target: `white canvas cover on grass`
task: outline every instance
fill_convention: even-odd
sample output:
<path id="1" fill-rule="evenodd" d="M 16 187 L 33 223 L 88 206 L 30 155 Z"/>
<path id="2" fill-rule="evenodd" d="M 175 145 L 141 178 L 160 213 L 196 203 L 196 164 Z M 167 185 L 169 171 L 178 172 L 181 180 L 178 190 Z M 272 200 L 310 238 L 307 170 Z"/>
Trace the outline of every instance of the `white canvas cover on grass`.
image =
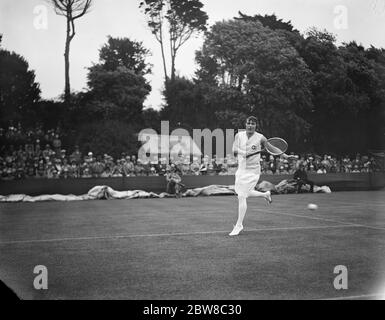
<path id="1" fill-rule="evenodd" d="M 67 195 L 55 194 L 50 195 L 30 196 L 23 194 L 19 194 L 4 196 L 0 196 L 0 202 L 29 202 L 52 201 L 74 201 L 87 200 L 120 199 L 154 198 L 174 197 L 174 196 L 164 192 L 159 194 L 153 192 L 149 192 L 141 190 L 137 190 L 117 191 L 108 186 L 103 185 L 101 186 L 96 186 L 89 190 L 87 194 L 77 196 L 71 194 Z M 187 190 L 181 195 L 184 197 L 211 196 L 212 195 L 235 195 L 234 185 L 211 185 Z M 290 183 L 286 180 L 282 180 L 279 184 L 275 185 L 267 181 L 263 181 L 257 185 L 256 189 L 260 191 L 272 191 L 272 193 L 287 193 L 291 191 Z M 331 191 L 329 187 L 325 186 L 319 187 L 314 185 L 314 192 L 321 193 L 330 193 Z"/>

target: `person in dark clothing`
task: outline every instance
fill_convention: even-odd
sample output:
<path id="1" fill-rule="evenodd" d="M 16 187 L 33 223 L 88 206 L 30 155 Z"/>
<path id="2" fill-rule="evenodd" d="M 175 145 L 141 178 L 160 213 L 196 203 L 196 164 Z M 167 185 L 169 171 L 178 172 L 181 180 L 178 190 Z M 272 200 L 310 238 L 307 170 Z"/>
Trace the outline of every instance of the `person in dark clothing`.
<path id="1" fill-rule="evenodd" d="M 302 162 L 299 166 L 299 167 L 295 172 L 293 178 L 296 182 L 297 186 L 297 193 L 301 193 L 301 189 L 303 185 L 309 184 L 310 186 L 310 192 L 313 193 L 314 187 L 314 182 L 310 180 L 308 180 L 307 174 L 305 170 L 305 167 L 303 163 Z"/>
<path id="2" fill-rule="evenodd" d="M 167 193 L 171 194 L 175 194 L 175 195 L 178 199 L 181 195 L 181 188 L 185 186 L 181 183 L 181 178 L 178 173 L 176 167 L 172 164 L 170 170 L 167 170 L 166 176 L 167 186 Z"/>

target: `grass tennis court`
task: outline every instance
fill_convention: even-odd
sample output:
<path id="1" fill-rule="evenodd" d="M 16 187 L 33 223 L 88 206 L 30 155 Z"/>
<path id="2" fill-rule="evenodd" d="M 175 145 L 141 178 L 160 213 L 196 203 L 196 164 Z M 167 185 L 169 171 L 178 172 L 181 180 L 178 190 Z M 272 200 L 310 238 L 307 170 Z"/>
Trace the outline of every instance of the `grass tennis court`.
<path id="1" fill-rule="evenodd" d="M 277 195 L 273 197 L 273 204 L 268 206 L 263 199 L 249 199 L 244 231 L 237 237 L 227 236 L 236 220 L 237 200 L 235 196 L 220 196 L 176 199 L 151 199 L 0 204 L 0 279 L 23 299 L 333 299 L 378 299 L 385 289 L 385 191 L 339 192 L 328 194 Z M 33 270 L 36 265 L 45 265 L 48 270 L 48 290 L 35 290 L 33 286 L 34 275 Z M 345 265 L 348 270 L 348 290 L 336 290 L 332 284 L 336 276 L 333 272 L 336 265 Z M 316 203 L 320 208 L 315 211 L 306 210 L 307 203 Z"/>

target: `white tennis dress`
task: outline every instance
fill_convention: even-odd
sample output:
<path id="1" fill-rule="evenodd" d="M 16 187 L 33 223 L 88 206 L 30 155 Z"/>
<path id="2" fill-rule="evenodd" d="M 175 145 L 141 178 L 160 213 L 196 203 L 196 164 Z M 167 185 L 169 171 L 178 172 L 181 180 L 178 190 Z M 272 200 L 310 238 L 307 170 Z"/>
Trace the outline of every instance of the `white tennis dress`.
<path id="1" fill-rule="evenodd" d="M 249 138 L 247 136 L 246 131 L 242 131 L 237 134 L 234 141 L 233 146 L 233 152 L 238 152 L 238 168 L 235 175 L 235 191 L 239 196 L 248 197 L 249 191 L 253 190 L 258 182 L 260 175 L 261 170 L 260 165 L 260 154 L 255 155 L 246 159 L 246 154 L 254 153 L 261 150 L 261 140 L 265 137 L 261 134 L 256 132 Z"/>

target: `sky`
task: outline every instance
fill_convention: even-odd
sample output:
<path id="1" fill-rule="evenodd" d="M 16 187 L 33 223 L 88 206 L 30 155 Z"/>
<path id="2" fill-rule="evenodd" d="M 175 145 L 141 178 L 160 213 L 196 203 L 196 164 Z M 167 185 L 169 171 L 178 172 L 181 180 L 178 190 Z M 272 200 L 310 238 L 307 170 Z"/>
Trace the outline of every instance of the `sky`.
<path id="1" fill-rule="evenodd" d="M 275 14 L 281 19 L 292 22 L 293 26 L 302 33 L 312 27 L 327 30 L 336 35 L 338 43 L 355 41 L 365 46 L 385 47 L 385 38 L 382 33 L 385 28 L 385 0 L 218 0 L 201 0 L 209 17 L 209 27 L 217 21 L 231 19 L 238 15 L 238 11 L 249 15 L 262 14 Z M 2 47 L 25 57 L 31 69 L 35 70 L 36 80 L 40 85 L 42 97 L 46 99 L 56 98 L 64 91 L 64 66 L 65 18 L 55 14 L 49 0 L 0 0 L 0 32 L 3 36 Z M 141 41 L 152 53 L 148 60 L 153 66 L 152 74 L 147 77 L 153 89 L 145 101 L 145 106 L 159 109 L 163 102 L 161 92 L 163 85 L 163 69 L 159 45 L 147 26 L 145 17 L 139 8 L 140 0 L 94 0 L 92 10 L 86 15 L 76 21 L 76 35 L 71 43 L 70 64 L 71 89 L 78 92 L 87 88 L 87 68 L 98 61 L 99 50 L 106 42 L 109 35 L 113 37 L 127 37 L 132 40 Z M 195 53 L 203 44 L 203 35 L 190 39 L 180 50 L 176 62 L 177 75 L 191 78 L 196 70 Z"/>

